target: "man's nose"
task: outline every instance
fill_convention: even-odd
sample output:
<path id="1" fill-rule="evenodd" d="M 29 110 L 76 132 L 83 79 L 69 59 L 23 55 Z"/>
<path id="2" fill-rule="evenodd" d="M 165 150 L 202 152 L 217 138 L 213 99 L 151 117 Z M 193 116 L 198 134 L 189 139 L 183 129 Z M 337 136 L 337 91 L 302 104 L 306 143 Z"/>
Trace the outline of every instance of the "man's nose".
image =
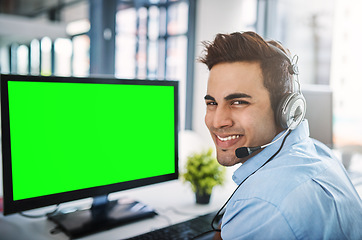
<path id="1" fill-rule="evenodd" d="M 233 125 L 233 121 L 232 121 L 230 109 L 229 109 L 225 107 L 218 107 L 215 112 L 213 122 L 214 127 L 217 128 L 224 128 L 229 127 Z"/>

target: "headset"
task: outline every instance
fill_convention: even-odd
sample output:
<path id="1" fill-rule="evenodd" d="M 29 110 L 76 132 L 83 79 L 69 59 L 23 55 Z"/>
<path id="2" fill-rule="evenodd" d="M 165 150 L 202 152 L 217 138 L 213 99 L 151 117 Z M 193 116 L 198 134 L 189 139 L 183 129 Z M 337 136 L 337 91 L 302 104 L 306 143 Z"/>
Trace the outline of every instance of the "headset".
<path id="1" fill-rule="evenodd" d="M 278 141 L 291 131 L 295 129 L 303 120 L 305 116 L 306 110 L 306 101 L 304 97 L 301 92 L 300 84 L 298 76 L 298 69 L 297 64 L 298 56 L 294 57 L 295 61 L 293 62 L 286 53 L 284 53 L 281 49 L 269 43 L 267 45 L 284 58 L 288 63 L 288 72 L 292 75 L 293 83 L 293 92 L 285 94 L 282 98 L 278 106 L 276 114 L 276 121 L 282 128 L 286 130 L 282 135 L 273 141 L 261 146 L 247 147 L 240 147 L 235 150 L 235 155 L 239 158 L 244 158 L 261 149 L 273 144 Z M 295 83 L 298 84 L 298 89 L 299 90 L 295 91 Z"/>
<path id="2" fill-rule="evenodd" d="M 306 101 L 304 97 L 301 92 L 300 82 L 298 77 L 299 73 L 297 63 L 298 57 L 296 56 L 291 60 L 288 55 L 280 49 L 272 44 L 268 43 L 268 46 L 275 51 L 285 59 L 286 59 L 289 65 L 288 68 L 288 72 L 292 75 L 293 81 L 293 85 L 294 87 L 294 82 L 298 84 L 298 89 L 296 92 L 293 86 L 293 91 L 293 92 L 285 95 L 281 100 L 278 106 L 276 114 L 276 120 L 279 125 L 285 129 L 294 130 L 303 120 L 305 116 L 306 110 Z M 295 60 L 293 64 L 293 59 Z"/>

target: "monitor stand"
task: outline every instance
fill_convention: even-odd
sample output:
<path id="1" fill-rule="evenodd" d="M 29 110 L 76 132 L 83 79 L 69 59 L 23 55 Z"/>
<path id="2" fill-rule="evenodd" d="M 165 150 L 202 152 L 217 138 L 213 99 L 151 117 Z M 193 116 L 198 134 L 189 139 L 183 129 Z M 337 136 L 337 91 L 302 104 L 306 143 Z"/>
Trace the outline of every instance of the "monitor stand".
<path id="1" fill-rule="evenodd" d="M 149 207 L 137 201 L 131 201 L 129 200 L 125 201 L 119 200 L 109 201 L 107 196 L 93 198 L 93 203 L 91 208 L 66 213 L 60 212 L 48 216 L 49 219 L 57 224 L 59 229 L 66 233 L 66 234 L 72 238 L 77 238 L 101 231 L 110 229 L 120 225 L 129 223 L 141 219 L 155 216 L 157 213 Z"/>

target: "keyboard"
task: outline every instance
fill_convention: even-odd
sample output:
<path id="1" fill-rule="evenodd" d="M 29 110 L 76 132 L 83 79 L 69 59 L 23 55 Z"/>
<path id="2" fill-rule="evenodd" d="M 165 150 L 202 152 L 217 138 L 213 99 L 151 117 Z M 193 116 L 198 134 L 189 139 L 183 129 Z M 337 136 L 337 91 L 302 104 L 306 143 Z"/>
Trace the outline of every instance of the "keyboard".
<path id="1" fill-rule="evenodd" d="M 217 212 L 206 214 L 186 221 L 163 228 L 159 229 L 143 234 L 127 239 L 128 240 L 152 240 L 154 239 L 161 240 L 165 239 L 170 240 L 192 240 L 190 239 L 201 240 L 212 239 L 215 233 L 216 232 L 212 231 L 211 223 Z M 198 235 L 202 234 L 202 236 Z"/>

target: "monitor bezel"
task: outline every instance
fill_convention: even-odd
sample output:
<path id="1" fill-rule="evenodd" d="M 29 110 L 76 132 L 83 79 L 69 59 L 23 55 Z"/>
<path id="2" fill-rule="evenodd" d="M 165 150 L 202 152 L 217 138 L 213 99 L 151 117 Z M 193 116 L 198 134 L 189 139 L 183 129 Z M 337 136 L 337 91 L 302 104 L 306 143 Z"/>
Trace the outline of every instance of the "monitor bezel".
<path id="1" fill-rule="evenodd" d="M 160 80 L 124 79 L 109 77 L 71 77 L 49 76 L 16 75 L 10 74 L 0 74 L 1 102 L 1 126 L 2 136 L 1 138 L 3 170 L 3 214 L 6 215 L 29 210 L 45 207 L 53 205 L 82 199 L 106 195 L 116 192 L 163 182 L 178 179 L 179 175 L 178 160 L 179 102 L 179 85 L 178 81 Z M 175 157 L 174 155 L 175 166 L 174 173 L 129 181 L 107 185 L 48 195 L 21 200 L 13 201 L 11 159 L 10 130 L 8 92 L 8 81 L 44 82 L 88 83 L 103 84 L 126 84 L 159 85 L 172 86 L 174 90 L 174 115 Z"/>

